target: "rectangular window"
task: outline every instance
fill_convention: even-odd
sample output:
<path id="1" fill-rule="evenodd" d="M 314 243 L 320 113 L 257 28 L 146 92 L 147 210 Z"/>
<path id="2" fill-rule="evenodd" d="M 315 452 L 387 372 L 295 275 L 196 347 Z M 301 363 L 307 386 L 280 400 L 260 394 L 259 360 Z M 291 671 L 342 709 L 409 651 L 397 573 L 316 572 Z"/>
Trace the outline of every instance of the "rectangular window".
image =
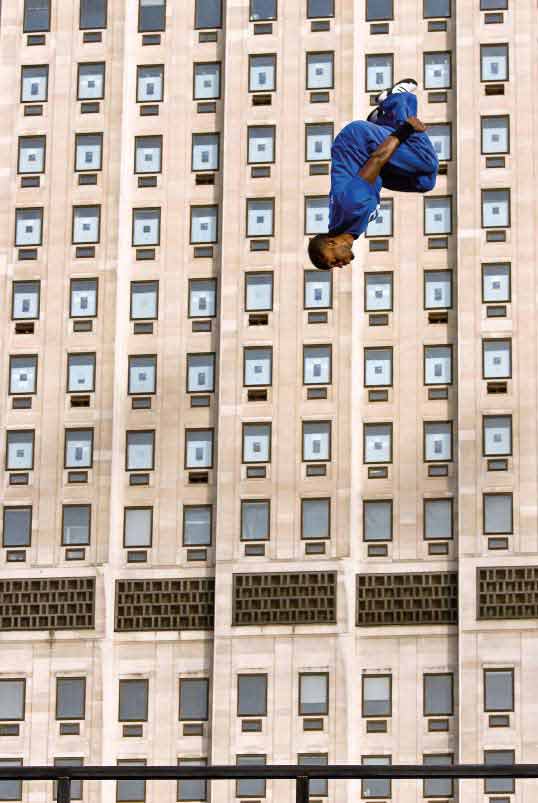
<path id="1" fill-rule="evenodd" d="M 8 430 L 6 433 L 6 469 L 9 471 L 32 470 L 34 458 L 34 442 L 35 434 L 34 430 Z"/>
<path id="2" fill-rule="evenodd" d="M 91 521 L 91 504 L 74 505 L 64 505 L 62 509 L 62 546 L 86 546 L 90 544 Z"/>
<path id="3" fill-rule="evenodd" d="M 163 101 L 164 78 L 164 65 L 137 65 L 137 102 L 141 103 L 148 102 L 155 103 Z"/>
<path id="4" fill-rule="evenodd" d="M 21 66 L 21 94 L 20 98 L 22 103 L 41 102 L 46 102 L 48 97 L 48 73 L 49 69 L 48 65 Z"/>
<path id="5" fill-rule="evenodd" d="M 322 272 L 318 270 L 305 270 L 304 275 L 304 308 L 317 310 L 330 308 L 332 305 L 332 271 L 328 271 Z"/>
<path id="6" fill-rule="evenodd" d="M 217 284 L 216 279 L 193 279 L 189 280 L 189 318 L 208 318 L 215 317 L 216 313 L 216 306 Z"/>
<path id="7" fill-rule="evenodd" d="M 243 463 L 268 463 L 271 459 L 271 423 L 262 423 L 260 424 L 243 424 Z"/>
<path id="8" fill-rule="evenodd" d="M 135 174 L 160 173 L 162 169 L 162 136 L 137 136 L 135 139 Z"/>
<path id="9" fill-rule="evenodd" d="M 330 539 L 330 499 L 326 498 L 318 499 L 301 499 L 301 539 Z"/>
<path id="10" fill-rule="evenodd" d="M 211 353 L 204 353 L 200 354 L 187 354 L 187 393 L 196 393 L 203 392 L 210 393 L 214 392 L 215 386 L 215 354 Z"/>
<path id="11" fill-rule="evenodd" d="M 146 795 L 146 784 L 145 780 L 118 780 L 116 784 L 116 799 L 117 803 L 145 803 Z M 146 759 L 126 759 L 117 761 L 117 766 L 126 766 L 139 767 L 146 766 Z"/>
<path id="12" fill-rule="evenodd" d="M 86 679 L 83 677 L 56 677 L 56 711 L 55 716 L 57 720 L 85 720 Z"/>
<path id="13" fill-rule="evenodd" d="M 95 380 L 96 358 L 96 354 L 68 354 L 68 361 L 67 392 L 93 392 L 95 389 Z"/>
<path id="14" fill-rule="evenodd" d="M 267 54 L 265 55 L 249 55 L 249 92 L 273 92 L 276 88 L 276 54 Z"/>
<path id="15" fill-rule="evenodd" d="M 435 385 L 443 385 L 452 384 L 452 347 L 449 345 L 441 345 L 439 346 L 424 346 L 424 383 L 426 386 Z"/>
<path id="16" fill-rule="evenodd" d="M 437 156 L 440 161 L 450 161 L 452 158 L 452 127 L 450 123 L 436 123 L 428 125 L 427 133 Z"/>
<path id="17" fill-rule="evenodd" d="M 32 514 L 32 506 L 20 506 L 18 507 L 4 507 L 3 512 L 3 539 L 2 544 L 4 548 L 30 547 L 31 542 Z"/>
<path id="18" fill-rule="evenodd" d="M 268 386 L 272 385 L 272 347 L 248 347 L 243 349 L 244 357 L 244 364 L 243 383 L 245 387 Z"/>
<path id="19" fill-rule="evenodd" d="M 512 415 L 485 415 L 483 418 L 483 452 L 484 456 L 491 457 L 508 456 L 512 454 Z"/>
<path id="20" fill-rule="evenodd" d="M 101 132 L 94 134 L 76 134 L 75 141 L 75 172 L 92 171 L 100 171 L 102 168 L 102 148 L 103 136 Z"/>
<path id="21" fill-rule="evenodd" d="M 329 711 L 329 677 L 328 673 L 299 673 L 299 716 L 312 716 L 316 715 L 321 716 L 327 715 Z"/>
<path id="22" fill-rule="evenodd" d="M 218 205 L 202 206 L 191 207 L 191 217 L 190 240 L 191 244 L 212 244 L 218 242 Z"/>
<path id="23" fill-rule="evenodd" d="M 482 299 L 484 303 L 510 302 L 511 298 L 511 268 L 510 263 L 491 263 L 482 265 Z"/>
<path id="24" fill-rule="evenodd" d="M 391 798 L 391 779 L 369 779 L 361 781 L 361 796 L 366 799 L 373 798 Z M 392 759 L 388 756 L 363 756 L 361 764 L 368 766 L 374 766 L 378 765 L 385 766 L 390 766 Z"/>
<path id="25" fill-rule="evenodd" d="M 446 196 L 442 197 L 428 197 L 424 198 L 424 235 L 440 235 L 452 233 L 452 196 Z"/>
<path id="26" fill-rule="evenodd" d="M 329 226 L 329 196 L 311 196 L 305 198 L 305 234 L 310 235 L 314 235 L 318 233 L 327 233 Z"/>
<path id="27" fill-rule="evenodd" d="M 124 521 L 123 544 L 124 548 L 150 548 L 152 544 L 153 518 L 153 507 L 130 507 L 124 509 Z"/>
<path id="28" fill-rule="evenodd" d="M 440 498 L 438 499 L 424 499 L 424 540 L 451 540 L 453 537 L 453 498 Z"/>
<path id="29" fill-rule="evenodd" d="M 177 786 L 177 800 L 182 802 L 185 801 L 207 801 L 207 780 L 179 780 Z M 199 767 L 207 765 L 207 759 L 203 758 L 185 758 L 177 760 L 180 767 Z"/>
<path id="30" fill-rule="evenodd" d="M 447 18 L 451 16 L 451 0 L 424 0 L 423 13 L 424 18 Z"/>
<path id="31" fill-rule="evenodd" d="M 334 87 L 334 52 L 312 52 L 306 54 L 306 59 L 307 81 L 306 86 L 307 90 L 315 90 L 330 89 Z"/>
<path id="32" fill-rule="evenodd" d="M 502 115 L 500 116 L 487 116 L 481 117 L 481 150 L 482 154 L 508 154 L 510 151 L 510 119 L 508 115 Z"/>
<path id="33" fill-rule="evenodd" d="M 29 136 L 19 137 L 18 144 L 18 165 L 17 169 L 19 174 L 39 174 L 44 172 L 45 166 L 46 136 L 38 135 L 40 136 Z"/>
<path id="34" fill-rule="evenodd" d="M 270 500 L 241 500 L 241 541 L 262 541 L 269 540 L 270 536 Z"/>
<path id="35" fill-rule="evenodd" d="M 157 32 L 164 31 L 166 26 L 166 4 L 165 0 L 139 0 L 138 23 L 138 32 Z"/>
<path id="36" fill-rule="evenodd" d="M 327 462 L 331 460 L 331 421 L 303 421 L 303 461 L 308 462 Z"/>
<path id="37" fill-rule="evenodd" d="M 392 445 L 393 427 L 392 423 L 383 423 L 375 424 L 364 424 L 364 431 L 363 436 L 364 440 L 363 451 L 365 464 L 375 463 L 376 464 L 382 463 L 387 464 L 392 462 Z"/>
<path id="38" fill-rule="evenodd" d="M 391 311 L 393 306 L 393 273 L 375 273 L 365 273 L 364 300 L 364 308 L 366 312 L 374 312 Z"/>
<path id="39" fill-rule="evenodd" d="M 433 309 L 448 309 L 452 307 L 452 270 L 426 270 L 424 273 L 424 309 L 428 310 Z"/>
<path id="40" fill-rule="evenodd" d="M 185 469 L 209 468 L 213 468 L 213 445 L 214 433 L 212 429 L 192 429 L 185 432 Z"/>
<path id="41" fill-rule="evenodd" d="M 192 134 L 192 154 L 191 169 L 193 172 L 216 171 L 219 169 L 220 133 L 206 133 L 202 134 Z"/>
<path id="42" fill-rule="evenodd" d="M 425 717 L 432 716 L 453 716 L 454 710 L 453 673 L 427 674 L 423 675 L 423 688 L 424 696 L 423 701 Z"/>
<path id="43" fill-rule="evenodd" d="M 326 766 L 328 763 L 328 758 L 327 754 L 298 754 L 298 765 L 317 766 Z M 309 797 L 328 797 L 328 779 L 311 779 L 309 782 Z"/>
<path id="44" fill-rule="evenodd" d="M 369 222 L 365 235 L 368 237 L 389 237 L 393 236 L 393 199 L 381 199 L 376 218 Z"/>
<path id="45" fill-rule="evenodd" d="M 393 499 L 384 499 L 380 500 L 363 500 L 363 540 L 366 542 L 379 542 L 392 541 L 393 535 Z"/>
<path id="46" fill-rule="evenodd" d="M 378 93 L 385 89 L 390 88 L 393 83 L 393 54 L 372 54 L 366 56 L 366 92 Z"/>
<path id="47" fill-rule="evenodd" d="M 20 208 L 15 210 L 16 219 L 15 242 L 15 246 L 21 247 L 38 246 L 42 244 L 43 212 L 43 208 Z"/>
<path id="48" fill-rule="evenodd" d="M 130 316 L 131 320 L 156 320 L 158 317 L 158 295 L 159 281 L 139 281 L 131 282 L 130 289 Z"/>
<path id="49" fill-rule="evenodd" d="M 392 675 L 362 675 L 362 716 L 365 717 L 379 716 L 390 717 L 392 713 Z"/>
<path id="50" fill-rule="evenodd" d="M 334 16 L 334 0 L 307 0 L 307 16 L 309 19 L 316 18 L 325 18 Z"/>
<path id="51" fill-rule="evenodd" d="M 392 386 L 393 380 L 393 351 L 392 347 L 383 348 L 378 347 L 374 348 L 364 348 L 364 383 L 365 387 L 387 387 Z"/>
<path id="52" fill-rule="evenodd" d="M 155 444 L 155 430 L 148 430 L 146 431 L 127 431 L 126 436 L 126 471 L 149 470 L 154 470 Z"/>
<path id="53" fill-rule="evenodd" d="M 99 242 L 100 236 L 100 222 L 101 206 L 75 206 L 73 209 L 72 234 L 72 240 L 73 244 L 95 244 Z"/>
<path id="54" fill-rule="evenodd" d="M 76 469 L 91 468 L 93 461 L 93 429 L 65 429 L 65 457 L 64 455 L 65 468 L 70 469 Z"/>
<path id="55" fill-rule="evenodd" d="M 83 766 L 84 762 L 82 758 L 68 757 L 70 758 L 54 758 L 54 767 L 78 767 Z M 70 798 L 73 800 L 82 800 L 83 795 L 82 792 L 82 786 L 83 782 L 80 780 L 72 780 L 70 788 Z M 57 801 L 57 782 L 53 782 L 53 799 Z"/>
<path id="56" fill-rule="evenodd" d="M 483 377 L 486 379 L 495 379 L 510 378 L 512 370 L 511 347 L 511 339 L 495 340 L 482 340 L 483 352 Z"/>
<path id="57" fill-rule="evenodd" d="M 18 780 L 0 780 L 0 800 L 5 801 L 18 801 L 22 800 L 22 781 Z M 10 759 L 4 758 L 0 760 L 0 768 L 15 767 L 20 767 L 24 764 L 22 759 Z"/>
<path id="58" fill-rule="evenodd" d="M 326 385 L 332 383 L 332 347 L 329 345 L 305 345 L 303 348 L 303 385 Z"/>
<path id="59" fill-rule="evenodd" d="M 271 20 L 275 20 L 277 17 L 277 0 L 250 0 L 250 21 Z"/>
<path id="60" fill-rule="evenodd" d="M 10 395 L 23 394 L 35 394 L 36 390 L 38 359 L 36 355 L 20 356 L 15 356 L 11 355 L 9 359 L 10 363 L 10 384 L 9 391 Z"/>
<path id="61" fill-rule="evenodd" d="M 513 498 L 511 493 L 487 493 L 483 495 L 483 526 L 484 534 L 489 535 L 508 535 L 513 533 Z"/>
<path id="62" fill-rule="evenodd" d="M 508 9 L 508 0 L 480 0 L 480 10 L 504 10 Z"/>
<path id="63" fill-rule="evenodd" d="M 210 63 L 194 63 L 194 100 L 211 100 L 220 98 L 221 88 L 221 66 L 220 62 L 214 62 Z"/>
<path id="64" fill-rule="evenodd" d="M 80 0 L 80 16 L 79 25 L 80 29 L 105 29 L 107 24 L 107 0 Z"/>
<path id="65" fill-rule="evenodd" d="M 273 307 L 273 273 L 267 272 L 250 272 L 245 274 L 245 311 L 249 312 L 258 311 L 270 311 Z"/>
<path id="66" fill-rule="evenodd" d="M 0 721 L 23 721 L 25 717 L 25 705 L 26 681 L 22 678 L 0 678 Z"/>
<path id="67" fill-rule="evenodd" d="M 12 299 L 11 314 L 13 320 L 38 320 L 40 312 L 40 281 L 13 281 L 12 286 Z"/>
<path id="68" fill-rule="evenodd" d="M 265 798 L 266 794 L 266 783 L 265 779 L 256 779 L 251 778 L 236 780 L 236 797 L 243 798 Z M 266 755 L 237 755 L 236 762 L 238 766 L 266 765 Z"/>
<path id="69" fill-rule="evenodd" d="M 275 159 L 275 134 L 276 130 L 275 126 L 249 126 L 247 130 L 248 132 L 248 164 L 274 163 Z"/>
<path id="70" fill-rule="evenodd" d="M 25 33 L 46 32 L 50 30 L 50 0 L 24 0 L 24 8 L 23 31 Z"/>
<path id="71" fill-rule="evenodd" d="M 498 189 L 494 190 L 482 190 L 482 228 L 503 228 L 510 227 L 511 223 L 510 206 L 510 189 Z"/>
<path id="72" fill-rule="evenodd" d="M 490 778 L 484 780 L 484 790 L 485 794 L 497 794 L 501 793 L 508 794 L 515 794 L 515 780 L 512 778 Z M 484 763 L 487 765 L 509 765 L 515 763 L 515 750 L 484 750 Z"/>
<path id="73" fill-rule="evenodd" d="M 179 721 L 207 721 L 209 708 L 209 680 L 206 678 L 181 678 L 179 685 Z"/>
<path id="74" fill-rule="evenodd" d="M 427 90 L 436 90 L 451 88 L 451 52 L 448 51 L 444 52 L 438 52 L 424 53 L 424 88 Z"/>
<path id="75" fill-rule="evenodd" d="M 183 505 L 183 546 L 189 547 L 194 546 L 210 546 L 212 542 L 212 505 Z"/>
<path id="76" fill-rule="evenodd" d="M 481 67 L 481 81 L 486 82 L 498 82 L 507 81 L 509 76 L 509 53 L 507 44 L 497 44 L 493 45 L 480 45 Z"/>
<path id="77" fill-rule="evenodd" d="M 306 125 L 305 129 L 306 133 L 306 162 L 330 161 L 331 157 L 331 151 L 334 135 L 334 123 L 312 123 Z"/>
<path id="78" fill-rule="evenodd" d="M 270 237 L 274 235 L 274 209 L 275 203 L 274 199 L 253 199 L 247 199 L 247 226 L 246 237 Z"/>
<path id="79" fill-rule="evenodd" d="M 453 437 L 451 421 L 424 421 L 424 462 L 441 462 L 452 461 L 452 443 Z"/>
<path id="80" fill-rule="evenodd" d="M 105 86 L 105 62 L 98 63 L 80 63 L 78 66 L 78 89 L 77 100 L 98 100 L 104 98 Z"/>
<path id="81" fill-rule="evenodd" d="M 95 317 L 97 314 L 97 288 L 98 284 L 97 279 L 71 279 L 70 286 L 70 317 L 75 318 L 81 317 L 86 318 Z"/>
<path id="82" fill-rule="evenodd" d="M 366 0 L 366 21 L 377 21 L 392 20 L 394 17 L 393 0 Z"/>
<path id="83" fill-rule="evenodd" d="M 454 786 L 453 779 L 449 778 L 441 778 L 437 779 L 423 779 L 423 797 L 434 798 L 438 797 L 449 798 L 454 796 Z M 426 766 L 430 765 L 445 766 L 451 766 L 453 763 L 453 754 L 430 754 L 423 756 L 423 764 Z"/>
<path id="84" fill-rule="evenodd" d="M 119 708 L 118 721 L 123 722 L 140 722 L 147 721 L 148 717 L 148 701 L 149 681 L 146 679 L 128 679 L 119 681 Z"/>
<path id="85" fill-rule="evenodd" d="M 160 244 L 161 212 L 161 207 L 155 208 L 137 208 L 132 210 L 132 243 L 133 247 L 141 247 L 156 246 Z"/>
<path id="86" fill-rule="evenodd" d="M 514 669 L 484 669 L 484 712 L 510 712 L 514 710 Z"/>
<path id="87" fill-rule="evenodd" d="M 237 695 L 238 699 L 237 716 L 241 717 L 262 716 L 267 716 L 267 681 L 268 679 L 266 674 L 241 674 L 237 676 Z"/>
<path id="88" fill-rule="evenodd" d="M 222 0 L 195 0 L 195 29 L 207 29 L 220 28 L 222 25 Z"/>

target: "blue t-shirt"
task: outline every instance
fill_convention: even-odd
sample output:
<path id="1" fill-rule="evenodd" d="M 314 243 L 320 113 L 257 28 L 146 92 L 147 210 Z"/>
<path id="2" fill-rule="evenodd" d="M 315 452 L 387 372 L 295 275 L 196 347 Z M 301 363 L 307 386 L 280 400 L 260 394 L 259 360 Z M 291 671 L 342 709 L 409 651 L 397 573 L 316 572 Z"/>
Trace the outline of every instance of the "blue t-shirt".
<path id="1" fill-rule="evenodd" d="M 329 230 L 331 234 L 351 233 L 356 239 L 366 230 L 369 222 L 377 217 L 380 202 L 381 178 L 377 178 L 374 184 L 369 183 L 358 175 L 368 158 L 365 154 L 363 138 L 355 138 L 354 123 L 349 123 L 336 137 L 332 149 L 331 189 L 329 199 Z"/>

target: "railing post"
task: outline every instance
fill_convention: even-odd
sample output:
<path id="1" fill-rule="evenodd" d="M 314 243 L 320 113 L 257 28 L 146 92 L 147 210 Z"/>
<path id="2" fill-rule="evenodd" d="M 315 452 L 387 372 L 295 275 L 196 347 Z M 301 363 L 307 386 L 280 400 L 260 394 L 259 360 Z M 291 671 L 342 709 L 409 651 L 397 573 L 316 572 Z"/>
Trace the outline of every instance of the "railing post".
<path id="1" fill-rule="evenodd" d="M 309 799 L 309 781 L 308 777 L 300 776 L 296 778 L 296 803 L 308 803 Z"/>
<path id="2" fill-rule="evenodd" d="M 71 779 L 67 777 L 62 777 L 58 779 L 57 794 L 57 803 L 70 803 L 71 799 Z"/>

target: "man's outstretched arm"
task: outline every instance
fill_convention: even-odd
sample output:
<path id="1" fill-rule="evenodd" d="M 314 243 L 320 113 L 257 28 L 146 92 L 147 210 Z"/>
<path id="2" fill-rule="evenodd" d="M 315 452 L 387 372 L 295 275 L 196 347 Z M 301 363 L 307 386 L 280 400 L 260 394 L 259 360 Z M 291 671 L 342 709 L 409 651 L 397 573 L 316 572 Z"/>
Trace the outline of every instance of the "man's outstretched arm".
<path id="1" fill-rule="evenodd" d="M 406 139 L 400 139 L 395 130 L 394 134 L 389 135 L 376 149 L 359 172 L 359 176 L 369 183 L 374 184 L 382 169 L 389 160 L 400 145 Z M 422 132 L 426 132 L 426 126 L 416 117 L 409 117 L 406 122 L 398 131 L 404 129 L 408 123 L 414 131 Z M 410 135 L 408 131 L 406 138 Z"/>

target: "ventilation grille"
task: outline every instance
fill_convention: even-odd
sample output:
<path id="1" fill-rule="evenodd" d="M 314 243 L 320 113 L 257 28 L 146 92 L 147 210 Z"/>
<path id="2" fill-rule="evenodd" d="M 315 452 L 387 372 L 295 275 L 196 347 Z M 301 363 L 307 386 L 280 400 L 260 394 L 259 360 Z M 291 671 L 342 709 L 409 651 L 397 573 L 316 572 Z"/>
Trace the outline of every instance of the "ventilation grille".
<path id="1" fill-rule="evenodd" d="M 336 623 L 336 598 L 337 576 L 334 572 L 303 573 L 251 574 L 234 574 L 233 597 L 233 625 L 271 625 Z"/>
<path id="2" fill-rule="evenodd" d="M 478 604 L 477 618 L 493 620 L 506 619 L 538 618 L 538 567 L 490 567 L 477 569 Z"/>
<path id="3" fill-rule="evenodd" d="M 149 580 L 121 580 L 116 582 L 116 598 L 115 631 L 199 630 L 211 630 L 214 626 L 214 577 L 205 578 L 188 578 Z"/>
<path id="4" fill-rule="evenodd" d="M 90 577 L 68 578 L 52 578 L 0 580 L 0 630 L 47 630 L 90 629 L 94 628 L 95 601 L 95 578 Z"/>
<path id="5" fill-rule="evenodd" d="M 457 624 L 457 573 L 420 573 L 418 574 L 366 574 L 357 576 L 357 626 L 387 625 Z"/>

